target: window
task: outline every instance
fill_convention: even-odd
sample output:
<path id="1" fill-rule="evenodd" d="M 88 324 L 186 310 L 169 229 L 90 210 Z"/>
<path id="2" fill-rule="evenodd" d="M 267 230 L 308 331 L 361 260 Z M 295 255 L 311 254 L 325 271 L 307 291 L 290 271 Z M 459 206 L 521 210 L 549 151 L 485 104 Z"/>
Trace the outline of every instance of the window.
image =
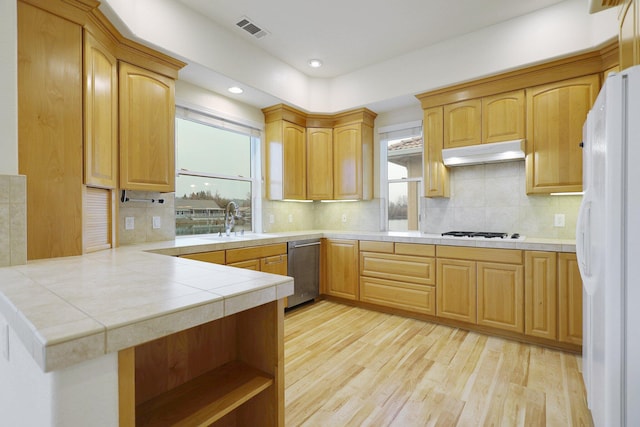
<path id="1" fill-rule="evenodd" d="M 257 152 L 259 148 L 258 131 L 253 129 L 233 124 L 199 113 L 187 109 L 177 108 L 176 119 L 176 166 L 177 170 L 175 203 L 176 235 L 189 235 L 225 232 L 225 213 L 230 202 L 234 202 L 237 208 L 230 210 L 234 220 L 232 231 L 252 231 L 255 218 L 256 206 L 260 199 L 259 186 L 255 178 L 257 175 Z"/>
<path id="2" fill-rule="evenodd" d="M 380 129 L 381 133 L 380 137 L 382 150 L 381 157 L 382 162 L 381 169 L 381 174 L 383 181 L 381 188 L 386 192 L 387 206 L 386 205 L 387 217 L 386 231 L 407 231 L 420 229 L 420 199 L 422 195 L 423 153 L 423 145 L 421 131 L 421 123 L 415 122 L 404 125 L 394 126 Z"/>

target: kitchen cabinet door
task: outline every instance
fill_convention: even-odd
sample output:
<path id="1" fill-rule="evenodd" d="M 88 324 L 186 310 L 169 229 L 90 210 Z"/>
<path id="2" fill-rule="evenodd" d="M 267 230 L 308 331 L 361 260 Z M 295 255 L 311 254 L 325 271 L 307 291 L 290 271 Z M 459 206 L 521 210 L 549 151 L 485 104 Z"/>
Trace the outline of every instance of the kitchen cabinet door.
<path id="1" fill-rule="evenodd" d="M 265 257 L 260 259 L 260 271 L 275 274 L 283 275 L 287 276 L 287 268 L 288 262 L 286 253 L 281 255 L 278 255 L 269 257 Z"/>
<path id="2" fill-rule="evenodd" d="M 103 45 L 89 32 L 85 31 L 84 44 L 84 168 L 85 184 L 105 188 L 118 188 L 118 83 L 117 60 L 111 51 Z"/>
<path id="3" fill-rule="evenodd" d="M 174 135 L 175 109 L 174 80 L 128 63 L 120 62 L 119 67 L 120 145 L 120 185 L 122 189 L 164 192 L 171 192 L 175 190 L 175 146 Z"/>
<path id="4" fill-rule="evenodd" d="M 334 128 L 333 139 L 333 166 L 334 200 L 368 200 L 372 199 L 373 173 L 373 131 L 371 126 L 363 123 L 355 123 Z"/>
<path id="5" fill-rule="evenodd" d="M 450 104 L 444 106 L 444 148 L 450 148 L 480 144 L 481 140 L 481 99 L 473 99 Z"/>
<path id="6" fill-rule="evenodd" d="M 582 293 L 583 287 L 575 253 L 558 253 L 558 338 L 560 342 L 582 345 Z"/>
<path id="7" fill-rule="evenodd" d="M 527 105 L 526 181 L 528 194 L 560 192 L 582 191 L 582 153 L 579 145 L 582 140 L 582 128 L 588 112 L 596 98 L 599 88 L 599 75 L 596 74 L 526 89 Z"/>
<path id="8" fill-rule="evenodd" d="M 478 262 L 477 267 L 477 324 L 520 333 L 524 332 L 524 300 L 523 269 L 522 265 L 516 265 Z"/>
<path id="9" fill-rule="evenodd" d="M 359 292 L 358 240 L 331 239 L 322 239 L 322 264 L 323 278 L 321 286 L 325 293 L 329 295 L 352 300 L 359 300 Z"/>
<path id="10" fill-rule="evenodd" d="M 266 123 L 266 141 L 267 189 L 267 197 L 271 200 L 281 200 L 285 199 L 302 200 L 306 199 L 306 131 L 303 126 L 283 120 L 278 120 Z"/>
<path id="11" fill-rule="evenodd" d="M 525 97 L 524 90 L 510 92 L 499 94 L 482 98 L 482 143 L 492 143 L 526 138 L 525 137 Z"/>
<path id="12" fill-rule="evenodd" d="M 533 336 L 553 340 L 557 340 L 557 317 L 556 313 L 557 301 L 557 277 L 556 252 L 525 251 L 525 335 Z"/>
<path id="13" fill-rule="evenodd" d="M 307 199 L 314 200 L 329 200 L 333 199 L 333 130 L 330 128 L 307 128 L 307 156 L 306 160 L 307 170 Z"/>
<path id="14" fill-rule="evenodd" d="M 27 260 L 78 255 L 83 253 L 83 158 L 82 27 L 69 21 L 20 1 L 17 5 L 18 70 L 17 93 L 19 101 L 18 116 L 18 173 L 27 177 L 26 214 Z"/>
<path id="15" fill-rule="evenodd" d="M 477 312 L 476 297 L 477 293 L 476 284 L 476 262 L 464 260 L 442 259 L 437 259 L 436 294 L 436 312 L 437 316 L 475 324 L 477 320 L 476 316 Z"/>
<path id="16" fill-rule="evenodd" d="M 436 107 L 424 110 L 423 134 L 424 140 L 423 168 L 424 172 L 424 192 L 426 197 L 449 197 L 449 181 L 448 170 L 445 166 L 442 160 L 442 153 L 444 136 L 443 131 L 444 120 L 443 115 L 443 107 Z"/>
<path id="17" fill-rule="evenodd" d="M 225 263 L 225 250 L 220 250 L 218 251 L 212 251 L 199 253 L 180 255 L 181 258 L 185 258 L 195 260 L 224 265 Z"/>
<path id="18" fill-rule="evenodd" d="M 619 59 L 620 71 L 632 66 L 640 63 L 640 24 L 638 20 L 640 13 L 637 0 L 625 1 L 620 17 L 619 40 Z"/>

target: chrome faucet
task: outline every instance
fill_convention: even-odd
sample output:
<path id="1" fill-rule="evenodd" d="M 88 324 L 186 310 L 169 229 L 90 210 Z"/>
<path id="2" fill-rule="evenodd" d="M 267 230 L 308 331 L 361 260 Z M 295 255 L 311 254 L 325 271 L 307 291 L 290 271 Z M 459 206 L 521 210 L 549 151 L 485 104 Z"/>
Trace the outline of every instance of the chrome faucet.
<path id="1" fill-rule="evenodd" d="M 235 202 L 231 201 L 227 204 L 226 208 L 225 217 L 225 230 L 226 236 L 230 236 L 231 229 L 232 229 L 235 223 L 235 217 L 237 214 L 237 206 Z M 230 215 L 231 209 L 233 206 L 233 213 L 234 214 Z"/>

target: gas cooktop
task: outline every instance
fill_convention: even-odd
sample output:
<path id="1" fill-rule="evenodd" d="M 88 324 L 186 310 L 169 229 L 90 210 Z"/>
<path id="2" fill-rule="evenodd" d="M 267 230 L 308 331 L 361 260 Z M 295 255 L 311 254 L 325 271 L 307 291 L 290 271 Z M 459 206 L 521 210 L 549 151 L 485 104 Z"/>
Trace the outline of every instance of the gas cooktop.
<path id="1" fill-rule="evenodd" d="M 502 238 L 500 239 L 508 238 L 517 239 L 521 236 L 517 233 L 513 233 L 510 237 L 509 233 L 495 232 L 482 232 L 460 231 L 450 231 L 448 232 L 442 233 L 442 236 L 458 237 L 481 238 Z"/>

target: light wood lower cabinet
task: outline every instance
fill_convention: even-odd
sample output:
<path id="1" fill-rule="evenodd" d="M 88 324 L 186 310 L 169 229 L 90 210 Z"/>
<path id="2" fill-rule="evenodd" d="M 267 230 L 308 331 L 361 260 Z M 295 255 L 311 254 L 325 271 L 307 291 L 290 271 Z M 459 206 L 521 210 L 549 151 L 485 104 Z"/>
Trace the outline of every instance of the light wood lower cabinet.
<path id="1" fill-rule="evenodd" d="M 181 255 L 180 257 L 190 259 L 207 262 L 211 263 L 225 265 L 225 250 L 220 250 L 218 251 L 214 251 L 198 253 Z"/>
<path id="2" fill-rule="evenodd" d="M 207 262 L 218 264 L 225 264 L 229 266 L 283 275 L 287 275 L 287 248 L 284 242 L 279 244 L 265 245 L 234 249 L 214 251 L 181 255 L 180 257 Z"/>
<path id="3" fill-rule="evenodd" d="M 582 345 L 582 319 L 583 315 L 582 310 L 582 294 L 583 286 L 575 253 L 558 253 L 558 340 L 561 342 Z"/>
<path id="4" fill-rule="evenodd" d="M 523 303 L 524 299 L 523 272 L 523 265 L 516 265 L 480 262 L 477 266 L 477 324 L 522 333 L 524 329 L 524 308 Z"/>
<path id="5" fill-rule="evenodd" d="M 321 281 L 322 293 L 332 296 L 353 300 L 359 300 L 359 291 L 358 280 L 359 276 L 358 259 L 358 251 L 359 245 L 357 240 L 331 239 L 321 239 Z"/>
<path id="6" fill-rule="evenodd" d="M 437 316 L 469 323 L 521 333 L 524 331 L 523 293 L 523 280 L 522 251 L 518 250 L 474 248 L 466 247 L 437 246 L 437 264 L 438 268 L 436 285 L 437 305 Z"/>
<path id="7" fill-rule="evenodd" d="M 477 320 L 476 303 L 476 265 L 475 261 L 447 259 L 437 259 L 437 280 L 436 284 L 437 306 L 437 316 L 475 324 Z"/>
<path id="8" fill-rule="evenodd" d="M 435 315 L 435 246 L 387 242 L 373 242 L 361 241 L 360 246 L 360 301 L 396 308 L 413 312 Z"/>
<path id="9" fill-rule="evenodd" d="M 119 380 L 119 410 L 120 426 L 210 425 L 215 426 L 284 426 L 284 357 L 283 330 L 284 302 L 278 300 L 119 352 L 118 362 Z"/>
<path id="10" fill-rule="evenodd" d="M 553 340 L 557 339 L 557 281 L 556 252 L 525 251 L 525 334 L 532 336 Z"/>

